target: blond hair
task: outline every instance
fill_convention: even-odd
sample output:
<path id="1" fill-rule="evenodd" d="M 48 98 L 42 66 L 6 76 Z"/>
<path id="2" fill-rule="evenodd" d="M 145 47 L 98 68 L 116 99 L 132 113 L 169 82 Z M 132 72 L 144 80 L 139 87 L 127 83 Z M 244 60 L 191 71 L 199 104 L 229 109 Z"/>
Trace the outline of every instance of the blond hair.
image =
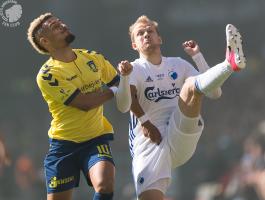
<path id="1" fill-rule="evenodd" d="M 49 54 L 49 53 L 45 48 L 41 46 L 37 37 L 38 36 L 36 36 L 42 25 L 46 20 L 53 16 L 51 13 L 46 13 L 41 15 L 32 21 L 28 29 L 27 36 L 28 40 L 35 50 L 41 54 Z"/>
<path id="2" fill-rule="evenodd" d="M 156 30 L 159 35 L 158 27 L 158 23 L 157 22 L 150 19 L 145 15 L 143 15 L 139 17 L 138 18 L 129 28 L 129 36 L 131 37 L 131 41 L 134 41 L 133 32 L 134 29 L 136 25 L 140 23 L 149 24 L 155 27 Z"/>

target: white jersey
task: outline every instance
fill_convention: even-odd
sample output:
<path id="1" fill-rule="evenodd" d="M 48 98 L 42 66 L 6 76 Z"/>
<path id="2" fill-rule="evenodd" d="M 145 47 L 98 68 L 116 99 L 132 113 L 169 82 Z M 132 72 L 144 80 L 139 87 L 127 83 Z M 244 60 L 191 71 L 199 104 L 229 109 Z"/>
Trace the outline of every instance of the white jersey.
<path id="1" fill-rule="evenodd" d="M 131 63 L 133 66 L 133 71 L 130 75 L 130 85 L 136 86 L 137 90 L 137 96 L 139 103 L 144 111 L 149 117 L 151 122 L 158 128 L 163 137 L 166 133 L 165 129 L 171 115 L 173 111 L 178 103 L 178 98 L 182 87 L 186 78 L 197 75 L 198 71 L 188 62 L 178 57 L 162 57 L 162 61 L 160 65 L 154 65 L 143 58 L 136 59 L 135 61 Z M 131 115 L 129 136 L 130 150 L 133 157 L 135 148 L 135 141 L 139 135 L 139 131 L 140 123 L 137 122 L 137 118 L 136 118 L 131 111 Z"/>

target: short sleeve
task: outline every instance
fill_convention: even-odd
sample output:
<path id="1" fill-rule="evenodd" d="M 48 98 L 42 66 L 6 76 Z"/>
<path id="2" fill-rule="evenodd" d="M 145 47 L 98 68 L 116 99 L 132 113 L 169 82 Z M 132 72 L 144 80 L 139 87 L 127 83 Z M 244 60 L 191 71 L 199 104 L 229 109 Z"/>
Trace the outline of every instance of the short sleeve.
<path id="1" fill-rule="evenodd" d="M 67 105 L 80 93 L 80 90 L 69 81 L 65 80 L 62 76 L 54 71 L 50 70 L 51 69 L 47 69 L 45 70 L 41 70 L 37 76 L 37 83 L 44 97 L 47 96 L 49 97 L 49 100 L 53 100 L 61 103 Z"/>
<path id="2" fill-rule="evenodd" d="M 100 66 L 102 71 L 101 78 L 103 82 L 104 83 L 109 86 L 111 86 L 118 82 L 119 82 L 119 75 L 118 75 L 116 70 L 111 63 L 107 60 L 100 54 L 98 54 L 98 58 L 101 64 Z"/>

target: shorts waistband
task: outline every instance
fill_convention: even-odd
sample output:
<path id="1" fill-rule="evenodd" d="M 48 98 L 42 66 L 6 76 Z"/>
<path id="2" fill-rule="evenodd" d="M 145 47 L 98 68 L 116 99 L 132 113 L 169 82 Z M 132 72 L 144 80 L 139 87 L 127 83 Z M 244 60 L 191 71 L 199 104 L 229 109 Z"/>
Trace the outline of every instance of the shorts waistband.
<path id="1" fill-rule="evenodd" d="M 78 144 L 78 145 L 82 144 L 86 144 L 95 143 L 103 140 L 104 141 L 110 141 L 114 139 L 114 137 L 112 133 L 107 133 L 109 134 L 105 134 L 91 139 L 87 141 L 81 142 L 80 143 L 68 140 L 62 140 L 51 138 L 49 138 L 49 143 L 54 143 L 69 144 Z"/>

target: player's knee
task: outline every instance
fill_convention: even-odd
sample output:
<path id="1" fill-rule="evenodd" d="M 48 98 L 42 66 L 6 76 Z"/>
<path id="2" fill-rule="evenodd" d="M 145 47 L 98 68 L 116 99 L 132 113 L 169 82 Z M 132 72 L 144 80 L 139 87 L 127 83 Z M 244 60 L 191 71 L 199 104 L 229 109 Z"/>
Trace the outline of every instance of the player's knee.
<path id="1" fill-rule="evenodd" d="M 109 179 L 105 179 L 101 180 L 95 185 L 94 186 L 95 191 L 99 193 L 112 193 L 114 189 L 114 179 L 112 178 L 107 178 Z"/>
<path id="2" fill-rule="evenodd" d="M 196 98 L 200 98 L 204 95 L 202 93 L 198 91 L 195 85 L 195 77 L 190 77 L 186 79 L 181 91 L 181 94 L 180 95 L 185 97 L 185 99 L 194 99 L 194 97 Z"/>
<path id="3" fill-rule="evenodd" d="M 178 158 L 174 160 L 173 166 L 178 167 L 188 162 L 192 157 L 195 151 L 195 147 L 193 150 L 193 151 L 188 152 L 184 152 L 186 153 L 180 156 L 178 156 Z"/>
<path id="4" fill-rule="evenodd" d="M 212 91 L 205 95 L 211 99 L 215 100 L 216 99 L 220 98 L 222 94 L 222 91 L 220 87 Z"/>
<path id="5" fill-rule="evenodd" d="M 195 86 L 195 77 L 191 77 L 187 79 L 186 80 L 181 90 L 180 94 L 179 105 L 182 111 L 183 111 L 183 108 L 189 108 L 189 109 L 197 106 L 198 108 L 198 105 L 201 105 L 203 94 L 197 91 L 197 90 Z"/>
<path id="6" fill-rule="evenodd" d="M 183 157 L 180 159 L 179 160 L 177 165 L 179 166 L 183 165 L 190 160 L 193 154 L 189 154 L 191 155 L 187 155 Z"/>

